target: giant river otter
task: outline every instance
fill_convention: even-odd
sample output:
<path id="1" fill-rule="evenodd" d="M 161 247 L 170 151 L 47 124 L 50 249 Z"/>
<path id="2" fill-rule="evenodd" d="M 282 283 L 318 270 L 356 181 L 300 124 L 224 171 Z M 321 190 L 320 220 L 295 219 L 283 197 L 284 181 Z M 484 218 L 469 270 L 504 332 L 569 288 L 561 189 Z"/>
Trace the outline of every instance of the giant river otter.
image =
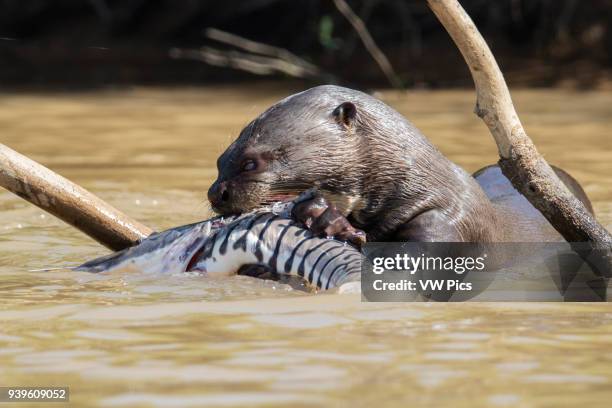
<path id="1" fill-rule="evenodd" d="M 519 193 L 515 190 L 496 165 L 486 167 L 471 175 L 445 157 L 403 116 L 379 100 L 361 92 L 336 86 L 319 86 L 283 99 L 251 122 L 218 160 L 219 175 L 207 194 L 214 210 L 222 214 L 241 213 L 274 201 L 291 198 L 310 187 L 316 187 L 322 196 L 307 205 L 298 217 L 310 220 L 308 224 L 332 235 L 355 241 L 361 241 L 360 233 L 351 226 L 364 230 L 369 241 L 497 242 L 556 241 L 562 239 L 542 215 Z M 555 169 L 570 190 L 592 211 L 591 204 L 579 184 L 561 169 Z"/>

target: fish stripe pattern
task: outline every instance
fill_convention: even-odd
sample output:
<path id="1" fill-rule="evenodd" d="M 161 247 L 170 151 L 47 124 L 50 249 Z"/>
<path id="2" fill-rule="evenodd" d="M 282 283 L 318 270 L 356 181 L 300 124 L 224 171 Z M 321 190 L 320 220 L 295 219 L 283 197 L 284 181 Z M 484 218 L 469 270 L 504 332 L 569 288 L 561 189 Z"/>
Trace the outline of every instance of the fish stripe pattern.
<path id="1" fill-rule="evenodd" d="M 278 275 L 290 275 L 302 277 L 312 288 L 329 289 L 360 280 L 361 264 L 361 255 L 358 249 L 346 243 L 333 239 L 314 236 L 311 232 L 291 219 L 286 212 L 260 211 L 227 218 L 220 217 L 154 234 L 136 246 L 86 263 L 74 269 L 82 271 L 102 272 L 125 268 L 134 269 L 149 273 L 170 273 L 199 272 L 210 277 L 235 274 L 244 265 L 254 265 L 265 266 Z"/>

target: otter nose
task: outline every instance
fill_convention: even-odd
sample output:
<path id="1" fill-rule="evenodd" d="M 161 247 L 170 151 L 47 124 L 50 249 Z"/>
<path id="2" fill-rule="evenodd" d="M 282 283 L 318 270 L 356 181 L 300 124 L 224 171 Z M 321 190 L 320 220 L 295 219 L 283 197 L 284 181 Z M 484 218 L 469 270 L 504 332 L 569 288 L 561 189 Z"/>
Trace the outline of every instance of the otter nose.
<path id="1" fill-rule="evenodd" d="M 229 202 L 230 194 L 226 182 L 220 182 L 216 181 L 210 188 L 208 192 L 208 198 L 214 210 L 218 212 L 222 212 Z"/>

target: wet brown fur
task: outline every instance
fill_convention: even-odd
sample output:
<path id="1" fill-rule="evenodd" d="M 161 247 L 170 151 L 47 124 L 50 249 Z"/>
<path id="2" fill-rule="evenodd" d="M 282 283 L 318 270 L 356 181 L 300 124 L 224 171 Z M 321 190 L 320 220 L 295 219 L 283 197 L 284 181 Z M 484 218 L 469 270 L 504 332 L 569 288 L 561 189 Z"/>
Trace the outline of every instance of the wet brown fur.
<path id="1" fill-rule="evenodd" d="M 284 196 L 292 196 L 314 186 L 345 215 L 353 225 L 366 231 L 369 241 L 464 241 L 468 242 L 535 241 L 554 241 L 562 239 L 543 216 L 515 190 L 496 165 L 483 168 L 472 176 L 446 158 L 403 116 L 379 100 L 361 92 L 336 86 L 320 86 L 286 98 L 270 108 L 247 126 L 218 160 L 219 176 L 208 193 L 214 209 L 220 213 L 234 213 L 247 211 Z M 571 176 L 559 169 L 559 175 L 569 188 L 590 208 L 590 203 L 583 190 Z M 257 170 L 245 172 L 240 169 L 247 159 L 257 161 Z M 338 108 L 345 103 L 352 115 L 339 117 Z"/>

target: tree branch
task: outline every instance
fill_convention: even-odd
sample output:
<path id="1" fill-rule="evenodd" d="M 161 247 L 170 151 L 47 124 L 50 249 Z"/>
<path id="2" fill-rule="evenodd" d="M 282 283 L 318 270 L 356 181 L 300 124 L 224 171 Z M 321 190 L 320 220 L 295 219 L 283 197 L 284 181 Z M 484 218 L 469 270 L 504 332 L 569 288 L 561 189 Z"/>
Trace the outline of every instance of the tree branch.
<path id="1" fill-rule="evenodd" d="M 474 80 L 477 96 L 475 112 L 487 125 L 497 144 L 500 157 L 499 164 L 504 174 L 521 193 L 544 215 L 557 231 L 569 242 L 590 242 L 600 250 L 609 272 L 612 262 L 612 236 L 565 186 L 540 154 L 531 140 L 527 135 L 514 108 L 507 85 L 492 53 L 473 22 L 457 0 L 426 0 L 429 6 L 446 29 L 462 54 Z"/>
<path id="2" fill-rule="evenodd" d="M 119 250 L 133 245 L 152 233 L 151 229 L 137 222 L 84 189 L 45 167 L 18 153 L 4 145 L 0 144 L 0 185 L 24 199 L 59 218 L 80 230 L 100 243 L 113 250 Z"/>
<path id="3" fill-rule="evenodd" d="M 394 70 L 391 64 L 385 55 L 377 45 L 367 29 L 362 19 L 356 15 L 345 0 L 333 0 L 335 5 L 337 8 L 349 22 L 360 38 L 367 50 L 383 72 L 393 87 L 398 88 L 402 88 L 402 82 Z"/>
<path id="4" fill-rule="evenodd" d="M 205 31 L 207 37 L 216 41 L 244 50 L 245 52 L 234 50 L 221 50 L 211 47 L 202 47 L 198 49 L 184 49 L 174 48 L 170 50 L 170 57 L 199 60 L 213 66 L 228 67 L 245 71 L 258 75 L 271 75 L 281 73 L 292 77 L 322 80 L 328 80 L 333 79 L 319 68 L 285 49 L 254 41 L 226 32 L 214 28 L 210 28 Z"/>
<path id="5" fill-rule="evenodd" d="M 299 66 L 303 71 L 307 72 L 309 76 L 314 77 L 321 75 L 321 70 L 316 66 L 301 58 L 287 50 L 282 48 L 254 41 L 220 30 L 213 28 L 208 28 L 205 32 L 206 36 L 213 40 L 242 49 L 248 52 L 275 58 L 279 60 Z"/>

